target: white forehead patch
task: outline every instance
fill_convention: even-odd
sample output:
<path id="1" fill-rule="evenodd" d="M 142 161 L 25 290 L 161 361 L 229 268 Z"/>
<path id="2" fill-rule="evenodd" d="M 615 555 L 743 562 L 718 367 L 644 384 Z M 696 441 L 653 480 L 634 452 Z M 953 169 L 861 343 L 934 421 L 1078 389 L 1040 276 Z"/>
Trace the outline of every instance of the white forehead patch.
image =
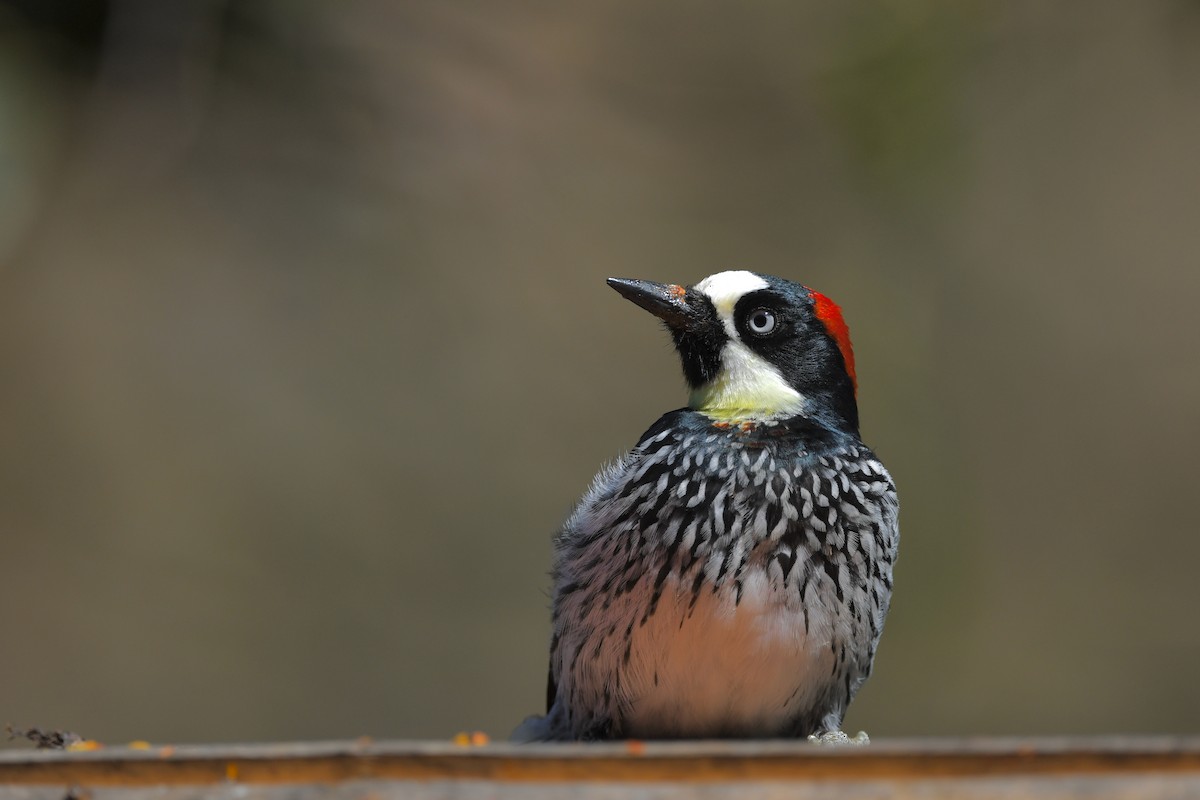
<path id="1" fill-rule="evenodd" d="M 760 275 L 744 270 L 733 270 L 714 274 L 697 283 L 694 288 L 709 297 L 721 317 L 727 321 L 731 319 L 734 307 L 739 299 L 750 292 L 768 288 L 769 284 Z"/>

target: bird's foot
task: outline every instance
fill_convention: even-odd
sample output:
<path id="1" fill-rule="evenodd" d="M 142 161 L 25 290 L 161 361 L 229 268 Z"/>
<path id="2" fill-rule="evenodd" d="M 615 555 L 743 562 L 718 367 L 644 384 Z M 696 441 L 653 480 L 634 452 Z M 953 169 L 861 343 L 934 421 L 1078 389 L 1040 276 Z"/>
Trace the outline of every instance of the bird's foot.
<path id="1" fill-rule="evenodd" d="M 822 733 L 809 735 L 808 740 L 811 744 L 823 746 L 863 746 L 871 743 L 865 731 L 861 731 L 853 737 L 848 736 L 845 732 L 838 730 L 836 731 L 827 731 Z"/>

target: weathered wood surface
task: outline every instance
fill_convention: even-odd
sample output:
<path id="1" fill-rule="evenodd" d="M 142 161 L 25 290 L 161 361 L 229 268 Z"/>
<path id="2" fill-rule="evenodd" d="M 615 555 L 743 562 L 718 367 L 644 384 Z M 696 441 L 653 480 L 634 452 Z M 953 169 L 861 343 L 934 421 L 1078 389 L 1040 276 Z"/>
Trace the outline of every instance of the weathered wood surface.
<path id="1" fill-rule="evenodd" d="M 470 747 L 438 742 L 365 742 L 255 745 L 184 746 L 141 750 L 113 747 L 91 752 L 0 751 L 0 800 L 64 800 L 69 794 L 81 800 L 181 800 L 199 797 L 277 800 L 429 798 L 678 798 L 794 797 L 1047 798 L 1200 798 L 1200 738 L 1131 738 L 998 740 L 883 740 L 864 748 L 816 748 L 804 742 L 693 742 L 568 745 L 490 745 Z"/>

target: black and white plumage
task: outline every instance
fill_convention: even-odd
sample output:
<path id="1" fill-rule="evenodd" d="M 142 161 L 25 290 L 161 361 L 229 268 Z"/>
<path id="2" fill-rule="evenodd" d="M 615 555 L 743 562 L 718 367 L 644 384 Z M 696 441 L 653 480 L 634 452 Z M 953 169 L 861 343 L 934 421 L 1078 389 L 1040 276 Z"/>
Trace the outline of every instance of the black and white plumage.
<path id="1" fill-rule="evenodd" d="M 887 470 L 859 439 L 853 355 L 838 306 L 811 289 L 777 278 L 737 270 L 717 274 L 690 288 L 639 281 L 610 280 L 616 291 L 664 320 L 675 340 L 692 393 L 688 407 L 663 415 L 630 452 L 599 474 L 555 539 L 553 626 L 546 716 L 526 719 L 513 737 L 528 740 L 660 738 L 837 736 L 848 704 L 869 674 L 890 601 L 898 540 L 896 492 Z"/>

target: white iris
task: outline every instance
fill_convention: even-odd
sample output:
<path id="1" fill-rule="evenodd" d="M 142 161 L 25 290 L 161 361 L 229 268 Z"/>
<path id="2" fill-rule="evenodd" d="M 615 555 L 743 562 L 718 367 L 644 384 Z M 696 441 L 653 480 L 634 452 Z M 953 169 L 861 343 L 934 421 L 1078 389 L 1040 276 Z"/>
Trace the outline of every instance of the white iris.
<path id="1" fill-rule="evenodd" d="M 758 335 L 766 335 L 772 332 L 776 326 L 776 320 L 774 315 L 768 309 L 756 309 L 748 318 L 747 325 L 752 332 Z"/>

